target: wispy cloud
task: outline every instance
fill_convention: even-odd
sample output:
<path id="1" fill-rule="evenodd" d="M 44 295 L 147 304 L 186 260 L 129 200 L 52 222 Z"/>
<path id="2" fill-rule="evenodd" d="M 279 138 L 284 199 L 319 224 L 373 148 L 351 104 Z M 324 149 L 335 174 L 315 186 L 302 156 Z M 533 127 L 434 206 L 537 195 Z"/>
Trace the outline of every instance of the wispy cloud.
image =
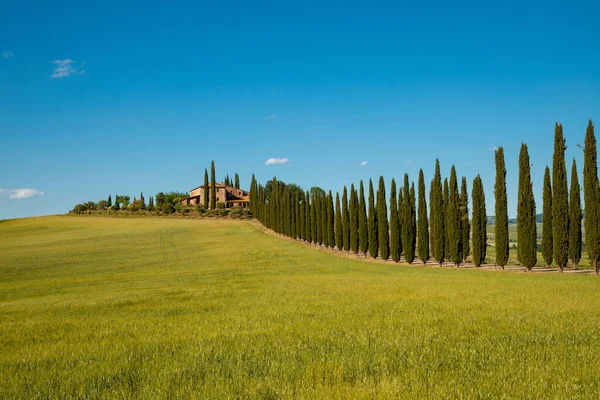
<path id="1" fill-rule="evenodd" d="M 491 151 L 496 151 L 498 150 L 498 146 L 492 146 L 494 147 L 490 147 L 486 148 L 486 150 Z"/>
<path id="2" fill-rule="evenodd" d="M 8 189 L 4 189 L 0 188 L 0 196 L 7 197 L 11 199 L 22 199 L 45 195 L 44 192 L 29 188 Z"/>
<path id="3" fill-rule="evenodd" d="M 51 75 L 51 78 L 62 78 L 67 77 L 73 75 L 80 75 L 85 73 L 84 67 L 86 62 L 77 63 L 71 59 L 65 59 L 63 60 L 55 60 L 51 61 L 56 65 Z"/>
<path id="4" fill-rule="evenodd" d="M 2 56 L 4 59 L 14 57 L 14 53 L 10 51 L 6 51 L 2 53 Z"/>
<path id="5" fill-rule="evenodd" d="M 362 161 L 359 165 L 359 167 L 363 167 L 367 166 L 367 161 Z"/>
<path id="6" fill-rule="evenodd" d="M 272 114 L 272 115 L 266 117 L 265 120 L 272 120 L 277 118 L 276 114 Z"/>
<path id="7" fill-rule="evenodd" d="M 265 165 L 273 165 L 284 164 L 290 161 L 289 160 L 288 158 L 269 158 L 265 163 Z"/>
<path id="8" fill-rule="evenodd" d="M 406 163 L 408 165 L 412 165 L 413 163 L 413 161 L 411 160 L 407 160 Z"/>

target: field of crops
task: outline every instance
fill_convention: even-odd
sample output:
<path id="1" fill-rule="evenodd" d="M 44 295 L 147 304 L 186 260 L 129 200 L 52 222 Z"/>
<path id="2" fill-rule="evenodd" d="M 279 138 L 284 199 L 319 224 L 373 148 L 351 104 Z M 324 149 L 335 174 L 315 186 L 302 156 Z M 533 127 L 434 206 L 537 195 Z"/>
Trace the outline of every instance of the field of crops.
<path id="1" fill-rule="evenodd" d="M 0 222 L 0 398 L 138 397 L 143 398 L 389 398 L 422 397 L 435 398 L 598 398 L 600 394 L 600 279 L 594 275 L 497 272 L 365 262 L 332 254 L 270 235 L 246 221 L 56 216 Z"/>

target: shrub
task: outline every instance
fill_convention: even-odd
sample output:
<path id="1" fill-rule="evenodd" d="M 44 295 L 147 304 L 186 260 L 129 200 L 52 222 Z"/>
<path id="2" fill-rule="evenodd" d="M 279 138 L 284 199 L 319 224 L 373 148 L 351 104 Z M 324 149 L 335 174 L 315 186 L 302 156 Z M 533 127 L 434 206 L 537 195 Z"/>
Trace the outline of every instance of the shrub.
<path id="1" fill-rule="evenodd" d="M 240 207 L 234 207 L 234 208 L 230 210 L 229 214 L 230 218 L 235 219 L 247 219 L 252 218 L 252 215 L 249 209 L 244 208 Z"/>
<path id="2" fill-rule="evenodd" d="M 217 207 L 216 205 L 217 210 L 224 210 L 226 208 L 224 203 L 217 203 Z"/>

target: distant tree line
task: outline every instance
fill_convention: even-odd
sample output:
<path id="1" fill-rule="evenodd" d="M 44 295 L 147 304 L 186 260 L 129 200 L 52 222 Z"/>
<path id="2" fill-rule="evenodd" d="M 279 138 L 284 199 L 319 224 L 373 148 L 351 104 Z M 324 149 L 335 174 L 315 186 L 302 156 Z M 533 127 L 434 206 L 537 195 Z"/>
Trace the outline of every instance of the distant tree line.
<path id="1" fill-rule="evenodd" d="M 130 195 L 115 195 L 114 198 L 110 194 L 107 199 L 96 202 L 90 201 L 75 205 L 70 213 L 81 214 L 92 211 L 138 211 L 142 210 L 149 211 L 160 211 L 167 214 L 178 212 L 181 206 L 181 201 L 189 195 L 186 193 L 172 191 L 170 192 L 159 192 L 155 197 L 150 196 L 147 201 L 142 192 L 139 198 L 134 197 L 132 202 Z"/>
<path id="2" fill-rule="evenodd" d="M 286 236 L 329 248 L 374 258 L 412 263 L 418 258 L 424 264 L 432 257 L 439 264 L 449 262 L 458 267 L 470 256 L 477 268 L 486 262 L 487 217 L 483 182 L 478 174 L 472 182 L 471 212 L 469 208 L 469 196 L 466 177 L 459 181 L 455 166 L 451 167 L 449 177 L 442 179 L 439 160 L 436 160 L 435 172 L 430 184 L 428 203 L 425 194 L 425 181 L 423 170 L 419 171 L 417 191 L 408 174 L 404 175 L 403 186 L 398 189 L 393 178 L 388 197 L 383 176 L 379 178 L 376 193 L 372 179 L 368 183 L 368 198 L 361 179 L 358 190 L 353 184 L 343 189 L 342 194 L 329 192 L 317 187 L 305 190 L 274 178 L 263 185 L 258 183 L 253 175 L 250 190 L 251 210 L 255 217 L 266 227 Z M 555 126 L 552 168 L 546 167 L 543 200 L 542 256 L 547 265 L 555 264 L 562 273 L 569 261 L 573 268 L 577 268 L 582 255 L 582 210 L 576 162 L 572 162 L 570 189 L 568 185 L 565 158 L 566 145 L 561 124 Z M 519 158 L 519 174 L 517 198 L 517 257 L 520 264 L 530 270 L 537 264 L 537 217 L 531 177 L 531 167 L 527 145 L 522 143 Z M 584 166 L 585 247 L 595 272 L 599 273 L 600 245 L 600 187 L 598 178 L 596 140 L 591 119 L 588 124 L 583 148 Z M 499 147 L 495 152 L 496 178 L 494 187 L 495 205 L 495 233 L 496 265 L 504 268 L 509 260 L 509 241 L 505 159 L 503 147 Z"/>

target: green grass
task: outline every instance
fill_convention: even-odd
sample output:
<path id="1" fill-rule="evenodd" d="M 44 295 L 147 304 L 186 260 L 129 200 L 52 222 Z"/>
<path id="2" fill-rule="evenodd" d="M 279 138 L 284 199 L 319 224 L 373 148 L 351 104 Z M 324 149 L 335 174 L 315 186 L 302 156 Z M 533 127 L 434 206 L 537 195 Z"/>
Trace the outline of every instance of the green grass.
<path id="1" fill-rule="evenodd" d="M 266 234 L 248 222 L 149 218 L 49 217 L 2 222 L 0 230 L 0 398 L 136 397 L 141 398 L 408 398 L 598 398 L 600 394 L 600 307 L 600 281 L 596 276 L 571 274 L 530 274 L 369 263 L 338 256 Z"/>

